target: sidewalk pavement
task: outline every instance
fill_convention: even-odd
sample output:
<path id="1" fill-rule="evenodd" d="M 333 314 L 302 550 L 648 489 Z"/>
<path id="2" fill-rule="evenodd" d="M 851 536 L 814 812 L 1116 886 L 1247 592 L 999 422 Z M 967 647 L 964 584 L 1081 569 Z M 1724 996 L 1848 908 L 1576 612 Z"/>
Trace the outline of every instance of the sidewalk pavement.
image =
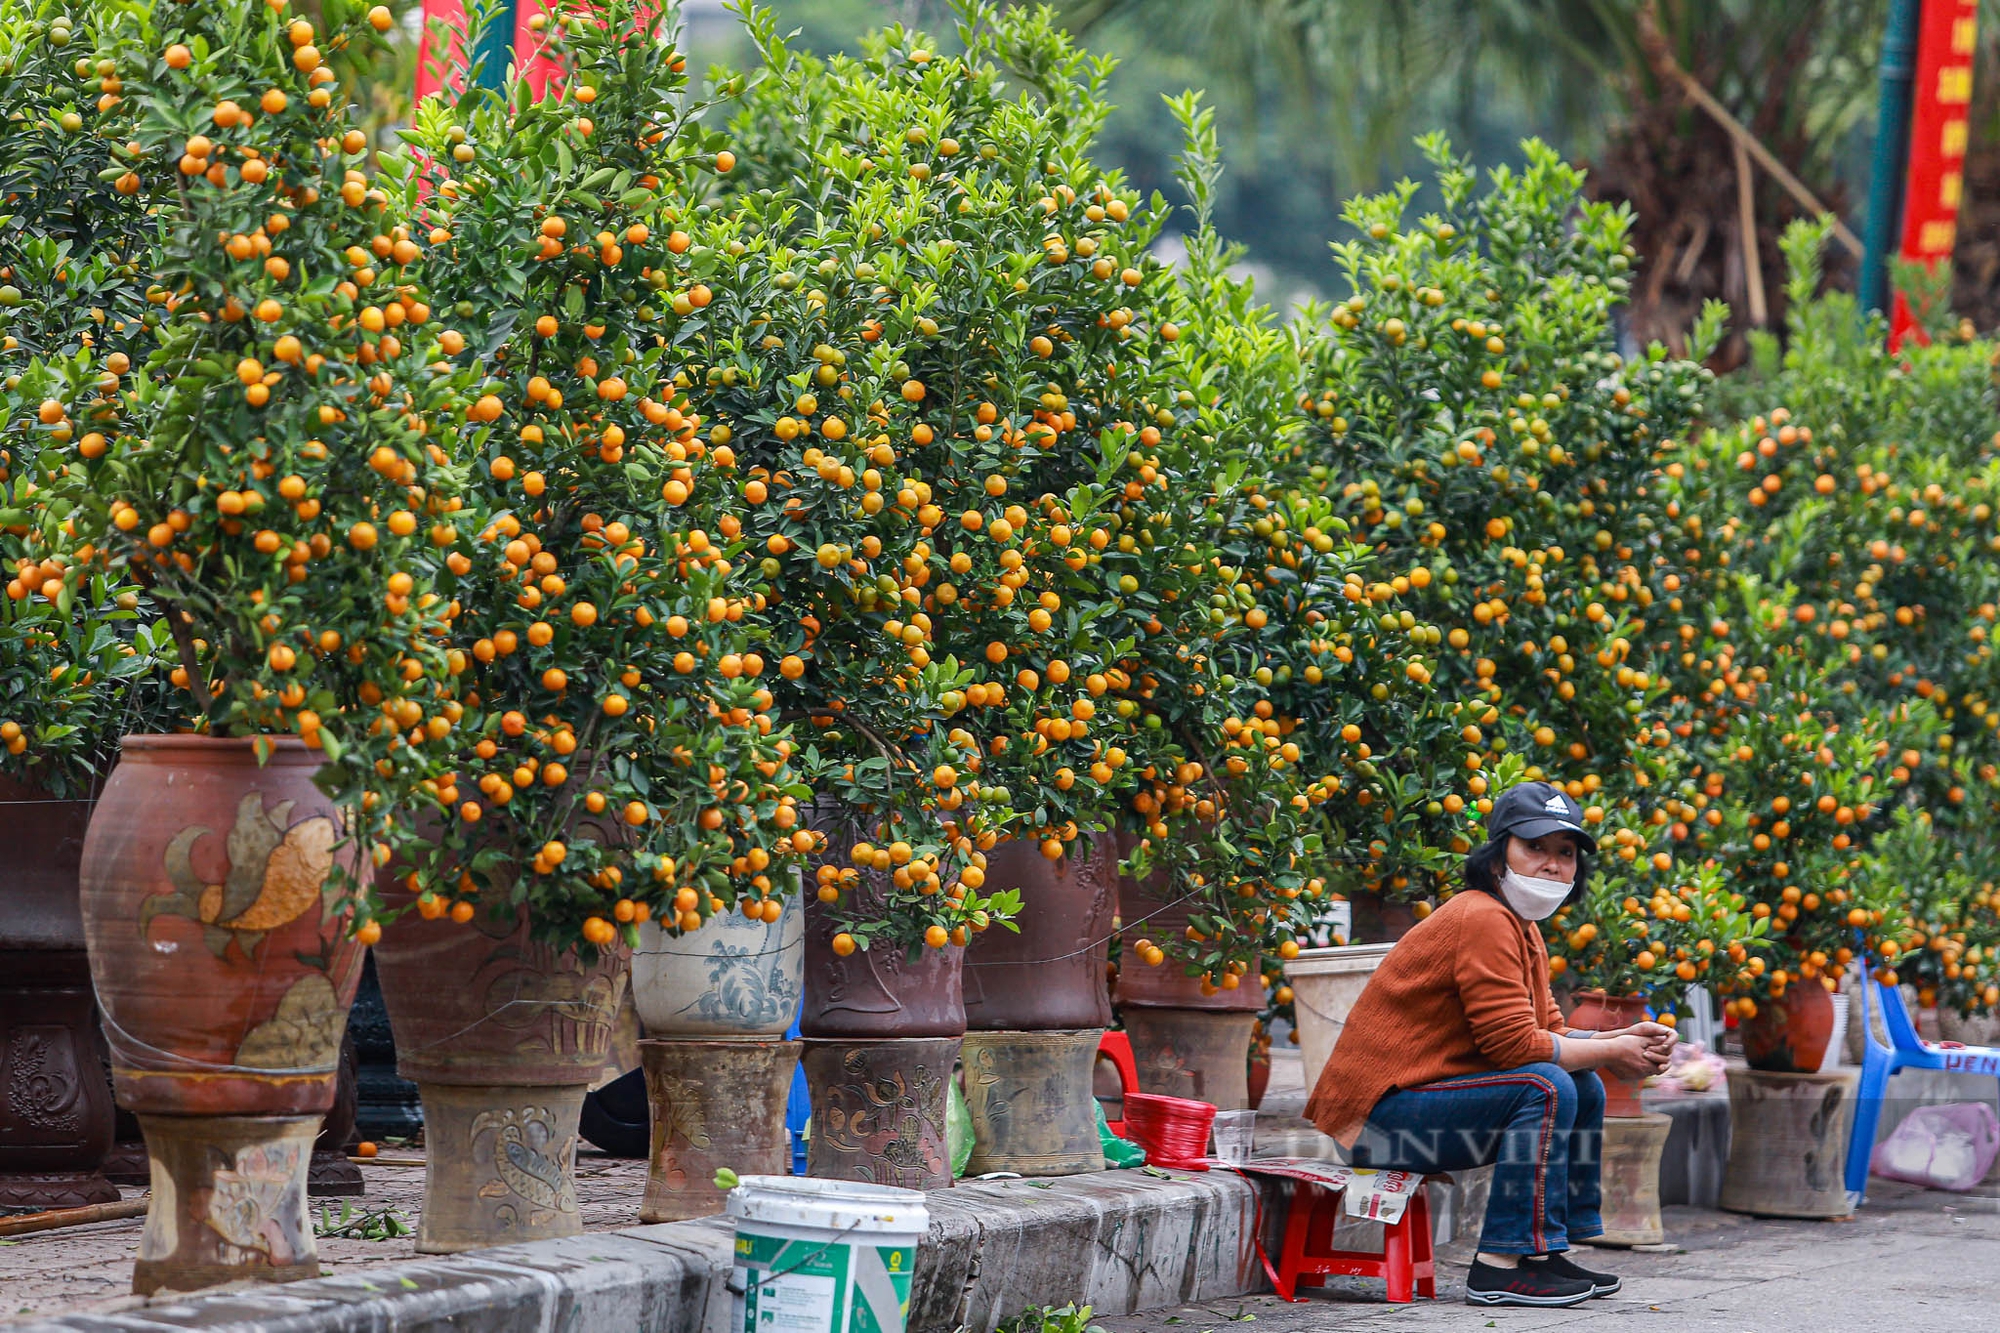
<path id="1" fill-rule="evenodd" d="M 1857 1333 L 1906 1328 L 1931 1333 L 1993 1329 L 2000 1304 L 2000 1218 L 1991 1199 L 1967 1199 L 1876 1179 L 1866 1204 L 1851 1220 L 1838 1222 L 1763 1220 L 1679 1206 L 1662 1210 L 1671 1253 L 1644 1253 L 1578 1246 L 1577 1262 L 1624 1278 L 1622 1292 L 1567 1309 L 1544 1310 L 1473 1307 L 1463 1304 L 1464 1280 L 1477 1237 L 1464 1237 L 1440 1248 L 1439 1300 L 1386 1305 L 1381 1281 L 1336 1277 L 1295 1305 L 1267 1293 L 1093 1321 L 1110 1333 L 1318 1333 L 1338 1329 L 1575 1330 L 1579 1333 L 1825 1333 L 1832 1328 Z"/>

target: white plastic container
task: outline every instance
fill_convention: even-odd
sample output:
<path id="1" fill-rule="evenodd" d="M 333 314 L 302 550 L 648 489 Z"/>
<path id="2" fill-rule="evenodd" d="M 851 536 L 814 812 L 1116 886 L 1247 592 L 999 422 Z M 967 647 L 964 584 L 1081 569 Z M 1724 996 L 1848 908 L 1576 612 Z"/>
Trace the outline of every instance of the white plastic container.
<path id="1" fill-rule="evenodd" d="M 1303 1074 L 1308 1094 L 1313 1089 L 1352 1008 L 1393 943 L 1380 943 L 1305 950 L 1284 965 L 1285 975 L 1294 992 L 1294 1010 L 1303 1061 Z"/>
<path id="2" fill-rule="evenodd" d="M 724 1211 L 735 1221 L 734 1333 L 903 1333 L 918 1243 L 929 1229 L 923 1192 L 868 1184 L 800 1177 L 749 1176 L 729 1193 Z"/>

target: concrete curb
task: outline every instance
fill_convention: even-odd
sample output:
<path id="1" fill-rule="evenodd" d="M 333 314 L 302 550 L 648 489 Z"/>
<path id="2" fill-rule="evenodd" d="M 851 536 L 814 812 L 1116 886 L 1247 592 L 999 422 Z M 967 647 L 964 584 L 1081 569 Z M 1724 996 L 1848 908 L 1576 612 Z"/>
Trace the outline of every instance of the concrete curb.
<path id="1" fill-rule="evenodd" d="M 278 1286 L 244 1286 L 102 1312 L 71 1314 L 14 1327 L 47 1333 L 157 1333 L 170 1329 L 228 1333 L 619 1333 L 730 1333 L 732 1232 L 727 1222 L 714 1220 L 658 1225 L 399 1263 L 346 1275 Z M 1120 1171 L 1034 1183 L 1023 1181 L 974 1182 L 931 1194 L 932 1228 L 919 1254 L 911 1301 L 909 1333 L 948 1333 L 962 1325 L 982 1333 L 1027 1308 L 1080 1300 L 1107 1316 L 1245 1294 L 1266 1285 L 1250 1234 L 1257 1212 L 1257 1190 L 1235 1174 Z"/>

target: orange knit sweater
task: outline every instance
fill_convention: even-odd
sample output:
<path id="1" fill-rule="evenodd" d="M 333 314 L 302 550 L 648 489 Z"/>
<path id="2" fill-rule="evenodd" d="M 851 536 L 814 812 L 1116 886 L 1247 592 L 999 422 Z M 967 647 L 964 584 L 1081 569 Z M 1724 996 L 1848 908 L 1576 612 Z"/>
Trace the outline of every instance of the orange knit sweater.
<path id="1" fill-rule="evenodd" d="M 1565 1027 L 1550 989 L 1548 957 L 1539 929 L 1487 892 L 1463 890 L 1410 930 L 1385 956 L 1350 1013 L 1307 1106 L 1307 1118 L 1346 1148 L 1352 1148 L 1375 1104 L 1387 1093 L 1457 1076 L 1553 1060 L 1553 1036 Z"/>

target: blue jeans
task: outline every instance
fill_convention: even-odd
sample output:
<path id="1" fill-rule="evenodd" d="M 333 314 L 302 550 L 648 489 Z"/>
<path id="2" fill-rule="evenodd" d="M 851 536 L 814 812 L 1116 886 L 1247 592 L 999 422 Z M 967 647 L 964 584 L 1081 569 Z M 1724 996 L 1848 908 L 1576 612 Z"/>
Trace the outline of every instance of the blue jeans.
<path id="1" fill-rule="evenodd" d="M 1570 1242 L 1601 1235 L 1601 1147 L 1605 1092 L 1595 1071 L 1566 1071 L 1553 1063 L 1535 1063 L 1517 1068 L 1462 1076 L 1389 1093 L 1377 1102 L 1350 1156 L 1354 1166 L 1439 1173 L 1495 1165 L 1479 1250 L 1490 1253 L 1535 1255 L 1564 1250 Z"/>

